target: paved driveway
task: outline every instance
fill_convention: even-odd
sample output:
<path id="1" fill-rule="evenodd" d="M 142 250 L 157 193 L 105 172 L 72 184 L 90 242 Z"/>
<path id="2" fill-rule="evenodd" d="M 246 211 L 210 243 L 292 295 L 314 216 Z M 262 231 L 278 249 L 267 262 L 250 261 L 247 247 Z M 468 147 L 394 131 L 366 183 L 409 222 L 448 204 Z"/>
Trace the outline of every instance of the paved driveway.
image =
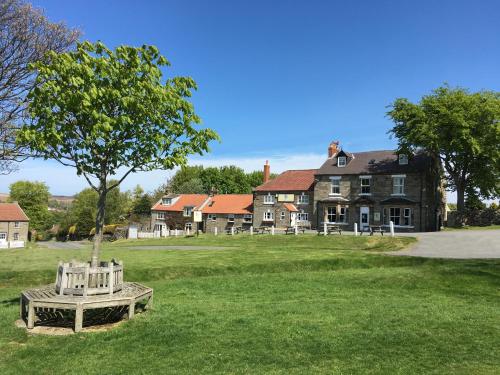
<path id="1" fill-rule="evenodd" d="M 474 258 L 500 258 L 500 230 L 458 230 L 454 231 L 432 232 L 411 234 L 411 236 L 415 236 L 419 239 L 416 244 L 405 250 L 389 254 L 393 255 L 444 258 L 469 259 Z"/>

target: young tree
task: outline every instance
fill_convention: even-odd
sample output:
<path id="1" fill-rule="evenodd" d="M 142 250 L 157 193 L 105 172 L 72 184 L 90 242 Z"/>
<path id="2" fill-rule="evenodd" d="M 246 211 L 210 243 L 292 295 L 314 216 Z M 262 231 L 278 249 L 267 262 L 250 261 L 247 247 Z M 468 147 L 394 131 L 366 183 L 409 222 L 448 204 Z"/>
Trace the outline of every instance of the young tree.
<path id="1" fill-rule="evenodd" d="M 423 97 L 417 105 L 403 98 L 396 99 L 387 115 L 394 121 L 395 125 L 390 132 L 398 138 L 400 150 L 408 152 L 417 149 L 424 149 L 440 160 L 444 167 L 449 188 L 457 192 L 457 209 L 460 215 L 464 214 L 466 192 L 477 191 L 481 196 L 489 198 L 499 196 L 500 192 L 500 123 L 500 93 L 487 91 L 471 93 L 464 89 L 444 86 Z"/>
<path id="2" fill-rule="evenodd" d="M 46 184 L 42 182 L 32 181 L 19 181 L 10 185 L 9 201 L 17 201 L 30 219 L 30 228 L 37 230 L 44 230 L 51 226 L 48 208 L 48 204 L 50 196 L 49 190 Z"/>
<path id="3" fill-rule="evenodd" d="M 101 43 L 84 42 L 78 45 L 75 51 L 58 54 L 50 51 L 47 62 L 39 62 L 33 65 L 38 72 L 37 86 L 29 95 L 30 100 L 29 111 L 32 122 L 23 127 L 18 137 L 19 144 L 27 147 L 45 158 L 54 159 L 64 165 L 74 167 L 78 175 L 83 175 L 90 185 L 98 194 L 97 211 L 95 223 L 96 230 L 92 253 L 91 266 L 96 267 L 99 263 L 102 232 L 105 216 L 105 204 L 108 193 L 117 187 L 130 173 L 158 169 L 171 169 L 178 165 L 184 165 L 189 154 L 202 154 L 209 150 L 209 142 L 219 137 L 210 129 L 196 129 L 194 125 L 200 122 L 191 103 L 187 99 L 196 85 L 193 79 L 186 77 L 168 78 L 164 83 L 161 68 L 170 64 L 153 45 L 139 47 L 121 46 L 112 51 Z M 114 184 L 108 184 L 110 177 L 117 176 Z"/>
<path id="4" fill-rule="evenodd" d="M 0 138 L 0 174 L 12 171 L 16 165 L 12 162 L 25 155 L 15 142 L 15 137 L 25 110 L 27 102 L 27 94 L 36 83 L 33 72 L 29 68 L 29 64 L 42 60 L 47 51 L 63 52 L 72 46 L 80 35 L 79 31 L 70 29 L 61 23 L 51 23 L 40 10 L 34 8 L 29 4 L 21 0 L 3 0 L 0 4 Z"/>

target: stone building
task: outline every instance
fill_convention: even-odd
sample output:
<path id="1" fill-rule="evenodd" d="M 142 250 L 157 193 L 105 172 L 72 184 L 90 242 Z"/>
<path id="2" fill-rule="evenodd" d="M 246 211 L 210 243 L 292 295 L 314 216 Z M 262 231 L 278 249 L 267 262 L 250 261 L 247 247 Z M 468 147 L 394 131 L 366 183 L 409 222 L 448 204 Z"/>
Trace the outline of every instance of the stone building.
<path id="1" fill-rule="evenodd" d="M 289 170 L 282 173 L 272 180 L 269 180 L 269 165 L 267 161 L 264 170 L 264 183 L 254 189 L 254 227 L 267 226 L 273 226 L 277 228 L 283 228 L 296 225 L 307 227 L 311 227 L 311 222 L 314 211 L 313 209 L 314 197 L 314 177 L 317 170 L 313 169 L 303 170 Z"/>
<path id="2" fill-rule="evenodd" d="M 201 208 L 203 220 L 203 230 L 207 233 L 213 233 L 216 226 L 219 233 L 229 231 L 232 227 L 244 229 L 249 229 L 253 222 L 253 194 L 223 194 L 210 197 L 206 205 Z"/>
<path id="3" fill-rule="evenodd" d="M 266 179 L 269 174 L 269 166 L 267 162 L 264 168 L 265 183 L 254 189 L 254 226 L 273 226 L 277 228 L 298 225 L 308 226 L 321 229 L 324 223 L 339 225 L 345 230 L 353 230 L 356 222 L 360 229 L 366 230 L 371 226 L 389 226 L 389 222 L 393 221 L 396 231 L 436 231 L 442 226 L 445 214 L 445 194 L 441 178 L 442 171 L 439 163 L 427 154 L 419 153 L 413 155 L 397 154 L 393 150 L 372 151 L 351 153 L 341 149 L 338 142 L 333 142 L 329 145 L 327 159 L 319 169 L 285 171 L 272 180 Z"/>
<path id="4" fill-rule="evenodd" d="M 20 206 L 16 203 L 0 203 L 0 248 L 15 247 L 24 247 L 28 239 L 29 219 Z"/>
<path id="5" fill-rule="evenodd" d="M 209 196 L 205 194 L 170 194 L 163 197 L 151 208 L 151 226 L 156 234 L 161 237 L 168 235 L 171 230 L 188 230 L 192 231 L 197 229 L 200 224 L 194 222 L 193 215 L 193 211 L 201 208 L 207 201 Z"/>
<path id="6" fill-rule="evenodd" d="M 216 226 L 219 233 L 227 232 L 232 227 L 245 229 L 249 229 L 252 224 L 253 218 L 252 214 L 253 194 L 230 194 L 216 195 L 194 194 L 171 194 L 165 196 L 152 207 L 152 226 L 157 234 L 162 237 L 170 234 L 170 231 L 175 230 L 190 231 L 191 234 L 198 229 L 203 232 L 213 233 Z M 202 216 L 202 222 L 194 222 L 194 212 L 200 211 Z"/>
<path id="7" fill-rule="evenodd" d="M 396 231 L 428 231 L 439 230 L 443 222 L 445 207 L 445 193 L 442 185 L 440 164 L 427 154 L 421 153 L 410 155 L 396 153 L 390 150 L 350 153 L 339 148 L 337 142 L 330 144 L 327 159 L 315 174 L 313 226 L 320 226 L 326 223 L 341 225 L 347 230 L 353 230 L 354 223 L 358 223 L 358 228 L 365 230 L 372 225 L 389 226 L 389 222 L 393 221 Z"/>

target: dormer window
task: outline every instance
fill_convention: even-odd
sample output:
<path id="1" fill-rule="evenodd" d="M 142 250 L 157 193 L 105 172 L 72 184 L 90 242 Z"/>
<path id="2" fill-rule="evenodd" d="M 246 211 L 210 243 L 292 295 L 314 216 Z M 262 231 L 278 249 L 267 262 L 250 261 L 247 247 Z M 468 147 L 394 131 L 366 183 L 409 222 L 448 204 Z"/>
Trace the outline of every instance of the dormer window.
<path id="1" fill-rule="evenodd" d="M 344 156 L 339 156 L 337 159 L 337 166 L 340 167 L 345 167 L 346 165 L 346 157 Z"/>
<path id="2" fill-rule="evenodd" d="M 398 155 L 399 165 L 407 165 L 408 163 L 408 155 L 404 154 L 400 154 Z"/>
<path id="3" fill-rule="evenodd" d="M 162 198 L 162 205 L 169 206 L 172 204 L 172 199 L 170 198 Z"/>

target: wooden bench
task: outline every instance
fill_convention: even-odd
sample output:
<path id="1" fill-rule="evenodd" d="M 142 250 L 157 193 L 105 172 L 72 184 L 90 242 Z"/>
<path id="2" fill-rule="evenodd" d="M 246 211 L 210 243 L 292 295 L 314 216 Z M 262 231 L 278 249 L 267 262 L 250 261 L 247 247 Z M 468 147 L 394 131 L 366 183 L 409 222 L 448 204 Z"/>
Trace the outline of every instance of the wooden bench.
<path id="1" fill-rule="evenodd" d="M 295 227 L 293 226 L 287 226 L 285 230 L 285 234 L 295 234 Z M 304 235 L 306 228 L 301 226 L 297 226 L 297 232 L 302 232 Z"/>
<path id="2" fill-rule="evenodd" d="M 375 226 L 369 226 L 368 230 L 366 230 L 366 227 L 360 230 L 360 235 L 361 235 L 365 232 L 369 232 L 369 235 L 373 237 L 374 233 L 379 233 L 383 236 L 385 232 L 384 228 L 382 226 L 378 226 L 374 225 Z"/>
<path id="3" fill-rule="evenodd" d="M 340 236 L 342 233 L 342 229 L 340 226 L 336 225 L 327 225 L 326 228 L 326 234 L 330 234 L 338 232 Z M 322 226 L 323 227 L 318 227 L 318 234 L 324 234 L 324 227 Z"/>
<path id="4" fill-rule="evenodd" d="M 56 310 L 75 310 L 74 332 L 79 332 L 83 326 L 84 311 L 90 309 L 94 309 L 123 306 L 128 306 L 128 319 L 132 319 L 135 313 L 135 304 L 142 301 L 147 301 L 144 307 L 149 308 L 152 306 L 153 293 L 152 289 L 141 284 L 133 282 L 125 282 L 122 289 L 118 292 L 111 294 L 81 296 L 63 295 L 57 294 L 54 284 L 52 284 L 37 288 L 29 289 L 22 292 L 20 298 L 20 318 L 25 321 L 28 329 L 33 329 L 37 318 L 37 314 L 42 315 L 48 312 L 56 312 Z"/>
<path id="5" fill-rule="evenodd" d="M 255 228 L 255 233 L 258 234 L 271 233 L 271 227 L 266 226 L 263 226 Z"/>

